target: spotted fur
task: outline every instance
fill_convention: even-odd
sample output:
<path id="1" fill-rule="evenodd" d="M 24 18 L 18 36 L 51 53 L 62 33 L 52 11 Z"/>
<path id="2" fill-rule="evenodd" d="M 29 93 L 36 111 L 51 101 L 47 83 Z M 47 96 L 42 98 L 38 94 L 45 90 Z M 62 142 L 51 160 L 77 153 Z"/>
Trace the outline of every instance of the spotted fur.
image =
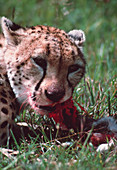
<path id="1" fill-rule="evenodd" d="M 0 41 L 0 78 L 0 144 L 3 144 L 9 135 L 9 129 L 12 127 L 15 114 L 19 111 L 16 102 L 21 106 L 25 104 L 30 107 L 34 109 L 38 113 L 44 115 L 44 114 L 48 115 L 48 113 L 54 109 L 58 103 L 62 103 L 69 99 L 72 95 L 73 90 L 75 86 L 79 83 L 85 72 L 85 68 L 86 62 L 82 52 L 82 45 L 85 40 L 85 36 L 83 31 L 79 30 L 73 30 L 68 33 L 64 31 L 57 28 L 40 25 L 27 28 L 22 27 L 14 23 L 8 19 L 2 16 L 1 20 L 1 24 L 4 36 L 1 34 Z"/>
<path id="2" fill-rule="evenodd" d="M 4 38 L 2 34 L 0 36 L 0 144 L 3 144 L 6 140 L 7 142 L 7 138 L 9 135 L 10 131 L 9 131 L 13 124 L 15 116 L 16 110 L 16 105 L 15 96 L 9 83 L 6 72 L 6 68 L 3 56 L 3 48 L 5 41 L 4 43 Z"/>

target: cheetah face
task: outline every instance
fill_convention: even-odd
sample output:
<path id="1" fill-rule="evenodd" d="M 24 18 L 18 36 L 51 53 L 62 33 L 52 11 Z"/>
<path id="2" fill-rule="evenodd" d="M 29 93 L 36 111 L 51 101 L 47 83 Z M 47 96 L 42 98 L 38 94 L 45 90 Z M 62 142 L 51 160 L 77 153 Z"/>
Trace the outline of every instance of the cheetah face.
<path id="1" fill-rule="evenodd" d="M 8 18 L 2 17 L 1 24 L 2 22 L 2 27 L 6 42 L 5 57 L 4 57 L 6 64 L 8 77 L 12 88 L 19 102 L 23 104 L 29 105 L 41 114 L 48 114 L 54 107 L 58 103 L 62 103 L 70 98 L 72 95 L 74 87 L 79 83 L 85 72 L 85 65 L 86 63 L 82 51 L 82 43 L 84 42 L 85 38 L 83 31 L 79 30 L 75 30 L 71 31 L 67 34 L 63 30 L 57 29 L 53 27 L 39 26 L 28 28 L 24 28 L 11 22 Z"/>

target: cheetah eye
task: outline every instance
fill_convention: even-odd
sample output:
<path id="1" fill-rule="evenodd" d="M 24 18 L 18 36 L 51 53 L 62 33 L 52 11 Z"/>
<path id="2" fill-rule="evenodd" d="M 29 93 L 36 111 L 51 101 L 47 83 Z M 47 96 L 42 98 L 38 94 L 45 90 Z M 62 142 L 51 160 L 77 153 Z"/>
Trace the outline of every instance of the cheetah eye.
<path id="1" fill-rule="evenodd" d="M 37 58 L 33 58 L 34 62 L 39 66 L 45 70 L 46 70 L 47 64 L 46 60 L 45 59 L 36 57 Z"/>
<path id="2" fill-rule="evenodd" d="M 76 64 L 69 66 L 68 70 L 68 74 L 78 71 L 80 68 L 81 67 L 77 64 Z"/>

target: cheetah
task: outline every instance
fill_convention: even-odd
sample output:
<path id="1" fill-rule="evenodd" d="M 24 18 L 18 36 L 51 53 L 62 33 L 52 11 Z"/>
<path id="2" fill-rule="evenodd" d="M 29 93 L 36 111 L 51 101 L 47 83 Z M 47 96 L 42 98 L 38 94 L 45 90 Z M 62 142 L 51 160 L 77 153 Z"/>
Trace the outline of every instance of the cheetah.
<path id="1" fill-rule="evenodd" d="M 81 80 L 85 73 L 86 65 L 86 61 L 83 54 L 83 45 L 85 41 L 85 33 L 81 30 L 72 30 L 67 33 L 60 29 L 52 27 L 41 25 L 29 27 L 23 27 L 18 25 L 14 23 L 10 20 L 2 16 L 1 20 L 1 24 L 3 35 L 0 35 L 0 145 L 4 144 L 7 140 L 10 134 L 10 130 L 14 124 L 14 119 L 20 107 L 25 105 L 34 109 L 38 113 L 42 115 L 47 115 L 55 109 L 58 104 L 62 104 L 70 99 L 76 86 Z"/>

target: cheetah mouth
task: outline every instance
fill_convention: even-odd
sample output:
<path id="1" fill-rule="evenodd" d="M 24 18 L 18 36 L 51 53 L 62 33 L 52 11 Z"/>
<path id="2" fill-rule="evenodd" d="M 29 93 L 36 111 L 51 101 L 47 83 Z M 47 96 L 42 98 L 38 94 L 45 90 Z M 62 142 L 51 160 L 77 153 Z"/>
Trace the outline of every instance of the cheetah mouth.
<path id="1" fill-rule="evenodd" d="M 52 112 L 56 110 L 56 105 L 54 106 L 39 106 L 39 110 L 40 109 L 47 111 Z"/>
<path id="2" fill-rule="evenodd" d="M 45 111 L 49 113 L 55 112 L 57 110 L 61 110 L 61 108 L 65 107 L 63 106 L 68 104 L 69 105 L 71 100 L 71 96 L 69 99 L 61 103 L 57 102 L 58 103 L 54 103 L 50 105 L 41 105 L 35 104 L 35 107 L 40 109 L 41 111 Z"/>
<path id="3" fill-rule="evenodd" d="M 49 105 L 34 105 L 37 107 L 42 110 L 46 111 L 47 112 L 54 112 L 56 109 L 61 108 L 62 104 L 63 106 L 66 101 L 65 101 L 61 103 L 56 103 Z"/>

